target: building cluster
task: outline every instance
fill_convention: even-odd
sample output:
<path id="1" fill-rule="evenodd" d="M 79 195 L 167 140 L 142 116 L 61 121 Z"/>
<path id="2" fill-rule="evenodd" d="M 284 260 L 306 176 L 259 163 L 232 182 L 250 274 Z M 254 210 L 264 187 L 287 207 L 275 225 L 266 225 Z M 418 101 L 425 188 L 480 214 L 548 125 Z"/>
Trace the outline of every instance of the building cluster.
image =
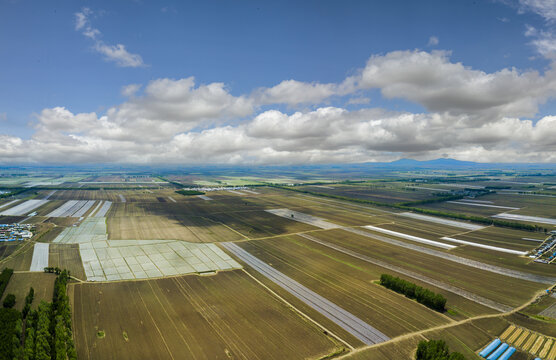
<path id="1" fill-rule="evenodd" d="M 0 241 L 12 241 L 28 239 L 33 236 L 34 225 L 28 224 L 13 223 L 11 224 L 0 224 Z"/>

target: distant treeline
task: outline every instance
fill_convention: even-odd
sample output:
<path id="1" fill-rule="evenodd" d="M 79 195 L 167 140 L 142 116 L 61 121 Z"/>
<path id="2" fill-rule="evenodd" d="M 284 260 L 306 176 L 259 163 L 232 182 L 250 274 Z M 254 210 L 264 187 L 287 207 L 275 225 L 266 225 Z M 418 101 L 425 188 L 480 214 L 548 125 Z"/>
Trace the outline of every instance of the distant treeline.
<path id="1" fill-rule="evenodd" d="M 11 196 L 19 194 L 29 190 L 28 188 L 14 188 L 10 189 L 5 189 L 10 191 L 11 192 L 7 193 L 0 194 L 0 199 L 3 198 L 11 197 Z"/>
<path id="2" fill-rule="evenodd" d="M 482 224 L 516 229 L 530 231 L 545 231 L 545 228 L 534 225 L 520 223 L 479 216 L 447 212 L 438 210 L 419 208 L 412 205 L 403 205 L 404 203 L 390 204 L 371 200 L 353 198 L 339 195 L 316 192 L 303 189 L 297 189 L 293 187 L 274 185 L 269 185 L 269 186 L 286 190 L 303 193 L 311 195 L 335 199 L 351 202 L 382 207 L 386 207 L 415 212 L 442 217 L 469 221 Z M 446 201 L 446 199 L 440 200 L 444 197 L 437 197 L 439 198 L 430 199 L 431 202 L 442 201 Z M 405 203 L 406 204 L 411 204 L 416 202 Z"/>
<path id="3" fill-rule="evenodd" d="M 181 189 L 183 190 L 176 190 L 175 192 L 182 195 L 186 196 L 195 195 L 204 195 L 205 193 L 200 191 L 194 190 L 187 190 Z"/>
<path id="4" fill-rule="evenodd" d="M 451 353 L 446 343 L 442 340 L 431 340 L 427 341 L 423 340 L 418 345 L 415 359 L 418 360 L 465 360 L 465 357 L 460 353 L 455 352 Z"/>
<path id="5" fill-rule="evenodd" d="M 441 312 L 445 311 L 446 298 L 440 294 L 437 294 L 427 289 L 410 282 L 394 276 L 386 274 L 382 274 L 380 280 L 380 284 L 385 287 L 394 291 L 402 294 L 409 298 L 414 299 L 418 302 L 434 310 Z"/>
<path id="6" fill-rule="evenodd" d="M 77 356 L 74 345 L 71 327 L 71 311 L 67 294 L 67 283 L 69 279 L 69 272 L 62 270 L 55 282 L 53 299 L 51 303 L 43 301 L 39 304 L 37 310 L 30 310 L 34 297 L 34 289 L 31 287 L 25 299 L 25 303 L 22 313 L 10 307 L 0 308 L 0 360 L 63 360 L 76 360 Z"/>

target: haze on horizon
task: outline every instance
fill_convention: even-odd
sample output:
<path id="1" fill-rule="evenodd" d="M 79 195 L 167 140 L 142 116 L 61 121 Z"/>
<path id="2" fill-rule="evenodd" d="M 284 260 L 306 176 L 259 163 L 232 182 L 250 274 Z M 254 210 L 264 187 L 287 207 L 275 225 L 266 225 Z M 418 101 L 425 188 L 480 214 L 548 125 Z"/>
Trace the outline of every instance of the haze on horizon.
<path id="1" fill-rule="evenodd" d="M 0 41 L 2 45 L 0 88 L 0 163 L 247 164 L 296 164 L 389 161 L 404 158 L 424 160 L 445 157 L 476 162 L 556 162 L 556 2 L 552 0 L 485 1 L 470 5 L 468 1 L 387 2 L 350 2 L 316 1 L 272 3 L 215 1 L 199 4 L 172 1 L 156 2 L 62 1 L 56 3 L 2 0 L 0 7 Z"/>

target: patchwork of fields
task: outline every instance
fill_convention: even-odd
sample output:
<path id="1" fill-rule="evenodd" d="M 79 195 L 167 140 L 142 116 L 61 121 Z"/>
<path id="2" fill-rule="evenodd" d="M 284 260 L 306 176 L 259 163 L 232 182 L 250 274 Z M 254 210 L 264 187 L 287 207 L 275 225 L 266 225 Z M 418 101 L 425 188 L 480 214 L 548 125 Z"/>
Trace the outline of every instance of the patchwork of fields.
<path id="1" fill-rule="evenodd" d="M 521 307 L 532 302 L 539 294 L 556 283 L 556 265 L 536 262 L 528 256 L 551 235 L 413 212 L 409 209 L 368 204 L 269 187 L 235 190 L 209 191 L 208 195 L 190 196 L 178 194 L 165 182 L 146 188 L 109 188 L 122 179 L 109 177 L 93 182 L 100 188 L 74 188 L 36 191 L 35 198 L 6 199 L 0 203 L 0 221 L 29 221 L 45 229 L 39 238 L 0 245 L 0 267 L 14 268 L 21 284 L 8 288 L 23 300 L 25 287 L 35 283 L 44 298 L 51 296 L 50 275 L 40 273 L 47 266 L 69 269 L 76 281 L 69 286 L 73 310 L 74 335 L 79 358 L 88 359 L 182 358 L 317 359 L 323 356 L 384 359 L 411 357 L 419 340 L 441 338 L 469 358 L 525 311 Z M 556 203 L 523 196 L 497 194 L 422 204 L 421 208 L 508 219 L 550 227 Z M 389 181 L 380 183 L 305 185 L 295 187 L 307 191 L 392 204 L 425 200 L 454 189 L 465 189 L 465 184 L 429 184 L 425 186 Z M 381 274 L 394 275 L 447 298 L 445 311 L 436 311 L 380 285 Z M 538 319 L 553 317 L 555 305 L 549 304 L 523 321 L 538 331 L 556 324 Z M 478 189 L 489 185 L 473 184 Z"/>

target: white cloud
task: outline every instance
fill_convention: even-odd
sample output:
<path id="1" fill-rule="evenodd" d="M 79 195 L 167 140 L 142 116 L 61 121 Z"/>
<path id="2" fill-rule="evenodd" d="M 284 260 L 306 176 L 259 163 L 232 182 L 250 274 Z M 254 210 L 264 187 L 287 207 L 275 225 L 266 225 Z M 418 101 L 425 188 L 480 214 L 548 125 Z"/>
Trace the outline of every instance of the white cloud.
<path id="1" fill-rule="evenodd" d="M 431 36 L 428 41 L 428 45 L 429 47 L 438 45 L 439 44 L 439 40 L 437 36 Z"/>
<path id="2" fill-rule="evenodd" d="M 114 61 L 118 66 L 125 67 L 139 67 L 144 66 L 143 60 L 140 55 L 130 53 L 126 50 L 124 45 L 120 44 L 114 45 L 108 45 L 102 42 L 96 42 L 94 48 L 96 51 L 105 56 L 105 59 L 109 61 Z"/>
<path id="3" fill-rule="evenodd" d="M 535 28 L 531 26 L 527 26 L 524 36 L 533 37 L 533 39 L 529 44 L 533 45 L 538 53 L 546 58 L 552 59 L 556 59 L 556 37 L 553 33 L 544 31 L 540 31 Z"/>
<path id="4" fill-rule="evenodd" d="M 556 0 L 519 0 L 520 4 L 524 10 L 528 10 L 533 12 L 541 16 L 548 21 L 552 21 L 556 20 Z"/>
<path id="5" fill-rule="evenodd" d="M 66 107 L 46 108 L 36 116 L 35 132 L 29 140 L 0 134 L 0 158 L 4 162 L 92 162 L 201 164 L 212 163 L 251 164 L 293 164 L 392 160 L 400 157 L 429 158 L 448 156 L 464 160 L 487 161 L 523 161 L 556 162 L 556 116 L 545 116 L 536 122 L 532 120 L 540 103 L 554 95 L 556 74 L 553 68 L 543 73 L 505 69 L 489 74 L 450 61 L 448 52 L 398 51 L 371 57 L 362 71 L 338 84 L 305 83 L 289 80 L 267 89 L 259 89 L 249 95 L 233 96 L 223 83 L 196 84 L 194 78 L 152 80 L 140 92 L 141 84 L 126 85 L 121 91 L 127 100 L 103 113 L 73 113 Z M 320 106 L 315 109 L 289 113 L 272 109 L 272 104 L 288 104 L 317 103 L 339 94 L 357 96 L 364 89 L 378 88 L 385 97 L 406 99 L 423 105 L 430 112 L 422 113 L 395 112 L 377 108 L 365 108 L 353 111 L 335 106 Z M 347 103 L 367 104 L 368 98 L 352 97 Z M 260 112 L 257 107 L 265 103 L 271 109 Z"/>
<path id="6" fill-rule="evenodd" d="M 137 54 L 130 53 L 123 44 L 110 45 L 99 39 L 101 32 L 92 26 L 89 18 L 93 13 L 91 9 L 87 8 L 83 8 L 82 11 L 75 13 L 75 27 L 76 31 L 80 31 L 83 35 L 94 41 L 93 49 L 104 56 L 105 60 L 114 62 L 121 67 L 143 67 L 145 65 L 141 56 Z"/>
<path id="7" fill-rule="evenodd" d="M 256 91 L 252 96 L 257 99 L 257 103 L 262 104 L 275 104 L 280 103 L 292 105 L 311 103 L 319 103 L 333 95 L 338 94 L 338 85 L 334 84 L 306 83 L 293 80 L 286 80 L 273 87 L 269 88 L 263 88 Z"/>
<path id="8" fill-rule="evenodd" d="M 349 105 L 357 105 L 368 104 L 370 103 L 370 99 L 366 97 L 356 97 L 354 98 L 350 98 L 347 103 Z"/>
<path id="9" fill-rule="evenodd" d="M 378 56 L 372 56 L 360 74 L 351 78 L 359 89 L 378 88 L 386 98 L 403 98 L 420 104 L 434 112 L 447 112 L 453 114 L 465 114 L 474 119 L 482 119 L 503 116 L 532 116 L 538 111 L 538 106 L 555 93 L 556 87 L 556 70 L 549 69 L 543 77 L 536 71 L 519 72 L 515 69 L 503 69 L 494 73 L 487 73 L 469 68 L 460 63 L 449 62 L 449 53 L 444 51 L 425 52 L 417 51 L 397 51 Z"/>
<path id="10" fill-rule="evenodd" d="M 143 86 L 140 84 L 131 84 L 124 86 L 121 90 L 121 94 L 126 97 L 130 97 L 135 95 L 140 89 Z"/>

